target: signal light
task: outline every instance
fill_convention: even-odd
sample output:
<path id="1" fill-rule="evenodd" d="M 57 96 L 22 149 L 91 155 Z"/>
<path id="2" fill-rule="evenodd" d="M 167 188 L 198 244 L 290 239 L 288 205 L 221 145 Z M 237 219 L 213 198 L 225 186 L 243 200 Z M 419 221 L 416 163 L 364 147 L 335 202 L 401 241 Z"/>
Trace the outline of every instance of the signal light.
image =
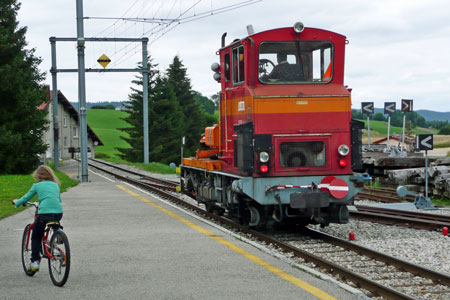
<path id="1" fill-rule="evenodd" d="M 347 161 L 343 159 L 340 159 L 338 160 L 339 166 L 343 168 L 347 166 Z"/>
<path id="2" fill-rule="evenodd" d="M 267 173 L 268 171 L 268 166 L 266 165 L 261 165 L 260 167 L 260 171 L 263 173 Z"/>

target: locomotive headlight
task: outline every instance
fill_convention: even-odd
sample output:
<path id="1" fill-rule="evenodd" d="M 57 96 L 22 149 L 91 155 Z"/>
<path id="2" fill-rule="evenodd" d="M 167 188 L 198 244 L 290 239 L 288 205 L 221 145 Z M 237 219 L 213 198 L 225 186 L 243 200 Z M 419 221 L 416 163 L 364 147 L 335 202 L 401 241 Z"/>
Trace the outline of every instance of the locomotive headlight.
<path id="1" fill-rule="evenodd" d="M 298 33 L 299 33 L 303 32 L 304 28 L 304 27 L 303 23 L 299 22 L 296 22 L 293 27 L 295 32 Z"/>
<path id="2" fill-rule="evenodd" d="M 268 153 L 264 151 L 263 151 L 259 153 L 259 158 L 260 162 L 264 163 L 268 162 L 270 157 Z"/>
<path id="3" fill-rule="evenodd" d="M 347 145 L 343 144 L 344 145 L 340 145 L 338 148 L 338 153 L 343 156 L 345 156 L 349 154 L 349 147 Z"/>

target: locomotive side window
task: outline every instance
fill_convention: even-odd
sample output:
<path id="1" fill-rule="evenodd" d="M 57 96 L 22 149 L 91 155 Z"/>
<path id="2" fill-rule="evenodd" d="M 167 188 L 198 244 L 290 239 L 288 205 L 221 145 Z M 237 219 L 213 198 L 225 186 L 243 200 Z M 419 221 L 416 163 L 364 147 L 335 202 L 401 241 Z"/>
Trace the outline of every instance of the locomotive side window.
<path id="1" fill-rule="evenodd" d="M 225 81 L 228 82 L 230 81 L 230 72 L 231 68 L 230 63 L 230 54 L 228 53 L 226 53 L 224 57 L 224 69 Z"/>
<path id="2" fill-rule="evenodd" d="M 243 45 L 238 47 L 234 48 L 232 52 L 233 60 L 233 83 L 238 84 L 239 84 L 244 82 L 245 75 L 244 70 L 245 64 L 244 49 Z"/>
<path id="3" fill-rule="evenodd" d="M 258 75 L 259 81 L 264 84 L 287 84 L 310 83 L 325 83 L 330 81 L 332 76 L 333 60 L 333 48 L 332 43 L 324 41 L 282 41 L 280 42 L 264 42 L 259 46 Z"/>

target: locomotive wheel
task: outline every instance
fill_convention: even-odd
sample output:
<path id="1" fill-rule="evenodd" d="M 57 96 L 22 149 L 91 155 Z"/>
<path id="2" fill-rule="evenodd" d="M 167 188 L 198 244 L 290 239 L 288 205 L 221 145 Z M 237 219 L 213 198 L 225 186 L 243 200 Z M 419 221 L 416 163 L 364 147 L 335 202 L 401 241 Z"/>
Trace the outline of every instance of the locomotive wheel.
<path id="1" fill-rule="evenodd" d="M 255 204 L 256 205 L 249 205 L 248 209 L 250 214 L 249 219 L 248 225 L 251 227 L 258 228 L 264 228 L 266 224 L 267 220 L 267 218 L 263 207 Z"/>

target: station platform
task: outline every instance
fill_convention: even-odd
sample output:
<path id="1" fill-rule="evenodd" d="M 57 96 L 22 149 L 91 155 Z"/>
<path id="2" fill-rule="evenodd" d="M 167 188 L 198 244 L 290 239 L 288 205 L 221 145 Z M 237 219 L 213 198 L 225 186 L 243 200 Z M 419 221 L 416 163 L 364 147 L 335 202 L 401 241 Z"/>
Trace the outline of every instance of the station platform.
<path id="1" fill-rule="evenodd" d="M 63 289 L 52 285 L 48 272 L 47 260 L 41 260 L 41 270 L 33 277 L 26 276 L 22 268 L 20 251 L 23 228 L 33 220 L 34 208 L 29 209 L 0 221 L 0 299 L 204 299 L 265 299 L 269 300 L 280 299 L 308 299 L 346 300 L 361 299 L 361 294 L 351 288 L 343 289 L 341 285 L 323 280 L 261 250 L 244 240 L 236 238 L 208 223 L 125 183 L 107 178 L 89 170 L 89 183 L 82 183 L 62 194 L 64 216 L 61 222 L 69 239 L 72 259 L 69 278 Z M 71 176 L 78 175 L 77 164 L 70 163 L 59 168 Z"/>

